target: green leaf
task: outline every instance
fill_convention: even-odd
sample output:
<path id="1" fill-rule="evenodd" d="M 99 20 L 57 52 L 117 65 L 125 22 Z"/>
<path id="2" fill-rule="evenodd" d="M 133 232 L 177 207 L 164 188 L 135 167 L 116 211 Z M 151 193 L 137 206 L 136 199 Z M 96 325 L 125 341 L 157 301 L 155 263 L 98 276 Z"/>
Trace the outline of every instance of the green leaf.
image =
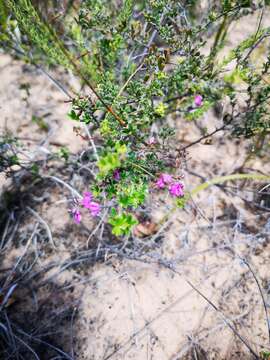
<path id="1" fill-rule="evenodd" d="M 76 114 L 75 110 L 72 109 L 68 114 L 69 117 L 73 120 L 79 121 L 80 119 L 79 115 Z"/>
<path id="2" fill-rule="evenodd" d="M 68 148 L 66 147 L 61 147 L 59 151 L 59 156 L 65 160 L 66 161 L 68 161 L 70 153 Z"/>
<path id="3" fill-rule="evenodd" d="M 138 223 L 137 219 L 131 214 L 129 213 L 125 213 L 117 214 L 115 209 L 114 208 L 108 221 L 112 226 L 112 233 L 117 236 L 128 235 L 131 231 L 132 227 Z"/>
<path id="4" fill-rule="evenodd" d="M 128 184 L 124 184 L 124 186 L 122 186 L 121 190 L 118 195 L 118 199 L 119 203 L 123 208 L 132 207 L 136 209 L 138 206 L 144 203 L 148 190 L 146 185 L 142 183 L 132 183 Z"/>
<path id="5" fill-rule="evenodd" d="M 97 164 L 99 168 L 101 178 L 102 177 L 104 177 L 109 174 L 109 172 L 121 166 L 121 163 L 120 158 L 118 153 L 110 153 L 106 155 L 102 157 L 101 157 Z"/>

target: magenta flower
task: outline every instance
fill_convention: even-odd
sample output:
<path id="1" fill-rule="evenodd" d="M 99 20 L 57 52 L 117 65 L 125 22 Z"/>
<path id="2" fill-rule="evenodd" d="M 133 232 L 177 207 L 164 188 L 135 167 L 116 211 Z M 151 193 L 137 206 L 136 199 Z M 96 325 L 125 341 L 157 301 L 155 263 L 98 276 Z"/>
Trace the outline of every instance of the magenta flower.
<path id="1" fill-rule="evenodd" d="M 203 106 L 202 105 L 203 101 L 203 97 L 200 95 L 196 95 L 194 99 L 194 102 L 197 107 Z"/>
<path id="2" fill-rule="evenodd" d="M 77 208 L 73 208 L 71 211 L 73 216 L 74 221 L 78 224 L 81 222 L 82 217 L 80 212 Z"/>
<path id="3" fill-rule="evenodd" d="M 184 196 L 184 187 L 183 183 L 179 182 L 175 182 L 170 185 L 169 190 L 170 194 L 175 197 L 180 197 Z"/>
<path id="4" fill-rule="evenodd" d="M 114 170 L 113 175 L 113 179 L 116 181 L 120 181 L 120 171 L 121 170 L 118 169 Z"/>
<path id="5" fill-rule="evenodd" d="M 91 192 L 86 192 L 82 195 L 84 195 L 82 201 L 81 200 L 81 205 L 88 209 L 89 209 L 90 204 L 93 198 L 93 196 Z"/>
<path id="6" fill-rule="evenodd" d="M 89 210 L 92 216 L 96 216 L 99 215 L 101 208 L 100 204 L 97 204 L 99 203 L 93 201 L 93 196 L 91 192 L 86 192 L 83 194 L 83 198 L 81 201 L 81 205 Z M 81 216 L 79 213 L 79 217 L 81 220 Z"/>
<path id="7" fill-rule="evenodd" d="M 100 204 L 97 203 L 93 201 L 91 201 L 88 208 L 89 208 L 90 212 L 92 216 L 98 216 L 100 214 L 101 208 Z"/>
<path id="8" fill-rule="evenodd" d="M 161 176 L 156 182 L 155 186 L 156 184 L 156 188 L 157 186 L 160 190 L 161 189 L 165 187 L 165 184 Z"/>
<path id="9" fill-rule="evenodd" d="M 162 174 L 161 174 L 156 183 L 156 186 L 161 189 L 165 187 L 166 185 L 170 184 L 173 180 L 171 175 L 164 173 Z"/>

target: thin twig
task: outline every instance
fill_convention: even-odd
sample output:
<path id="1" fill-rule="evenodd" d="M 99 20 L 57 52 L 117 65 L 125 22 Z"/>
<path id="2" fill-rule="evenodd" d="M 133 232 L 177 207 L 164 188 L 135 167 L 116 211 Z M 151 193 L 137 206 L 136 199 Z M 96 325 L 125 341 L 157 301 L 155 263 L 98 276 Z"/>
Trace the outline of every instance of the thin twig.
<path id="1" fill-rule="evenodd" d="M 257 277 L 254 272 L 250 265 L 247 261 L 246 259 L 240 257 L 240 258 L 243 262 L 248 268 L 252 274 L 255 281 L 258 287 L 262 300 L 265 313 L 266 317 L 267 326 L 268 330 L 268 334 L 269 342 L 270 344 L 270 322 L 267 309 L 267 305 L 264 297 L 263 292 Z"/>
<path id="2" fill-rule="evenodd" d="M 70 190 L 72 194 L 74 194 L 80 199 L 82 199 L 82 195 L 75 189 L 70 185 L 64 181 L 55 176 L 47 176 L 44 178 L 48 178 L 53 180 L 61 184 L 65 187 Z"/>
<path id="3" fill-rule="evenodd" d="M 90 142 L 94 152 L 95 156 L 97 160 L 98 161 L 99 161 L 99 157 L 95 143 L 93 139 L 93 138 L 90 133 L 89 128 L 85 123 L 84 126 L 84 127 Z"/>
<path id="4" fill-rule="evenodd" d="M 200 295 L 216 312 L 220 315 L 224 322 L 231 330 L 235 335 L 246 347 L 250 352 L 256 359 L 259 359 L 259 357 L 256 353 L 250 346 L 247 342 L 239 333 L 235 328 L 225 316 L 221 310 L 206 296 L 189 280 L 189 279 L 185 278 L 184 279 L 194 291 Z M 169 269 L 183 278 L 183 275 L 172 267 L 167 265 L 165 262 L 164 266 Z"/>
<path id="5" fill-rule="evenodd" d="M 34 210 L 28 206 L 27 205 L 27 210 L 31 212 L 36 218 L 39 222 L 43 224 L 47 232 L 48 238 L 53 248 L 56 249 L 56 247 L 54 243 L 51 231 L 49 226 L 43 218 Z"/>
<path id="6" fill-rule="evenodd" d="M 210 137 L 223 130 L 225 130 L 228 124 L 224 124 L 224 125 L 205 135 L 204 135 L 196 140 L 181 148 L 179 149 L 182 151 L 183 151 L 199 143 L 205 139 L 208 139 L 206 138 Z"/>

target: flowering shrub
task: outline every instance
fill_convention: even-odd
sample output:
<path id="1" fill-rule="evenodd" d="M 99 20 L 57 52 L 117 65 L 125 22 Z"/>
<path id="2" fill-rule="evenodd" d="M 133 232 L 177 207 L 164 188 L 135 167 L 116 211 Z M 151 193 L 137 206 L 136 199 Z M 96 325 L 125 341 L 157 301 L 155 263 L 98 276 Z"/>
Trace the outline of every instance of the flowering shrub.
<path id="1" fill-rule="evenodd" d="M 231 112 L 224 114 L 222 130 L 228 129 L 236 136 L 253 137 L 264 137 L 268 134 L 270 126 L 267 100 L 270 96 L 270 86 L 267 80 L 269 74 L 270 56 L 264 58 L 259 68 L 252 64 L 251 54 L 270 34 L 270 28 L 258 27 L 257 31 L 231 51 L 222 61 L 217 56 L 224 45 L 228 28 L 231 23 L 263 7 L 265 2 L 239 1 L 209 1 L 209 8 L 198 15 L 198 1 L 155 0 L 141 1 L 124 0 L 120 1 L 86 0 L 60 13 L 61 25 L 42 14 L 38 5 L 34 6 L 30 0 L 6 0 L 5 5 L 1 5 L 1 42 L 4 47 L 35 64 L 60 65 L 74 72 L 90 91 L 87 95 L 78 94 L 70 99 L 71 105 L 69 116 L 72 120 L 86 124 L 94 138 L 89 134 L 89 138 L 95 158 L 95 179 L 91 182 L 82 199 L 77 199 L 71 212 L 75 222 L 80 223 L 83 218 L 82 209 L 86 209 L 91 217 L 101 217 L 111 225 L 113 234 L 118 236 L 127 235 L 137 222 L 136 211 L 145 203 L 152 192 L 160 191 L 160 195 L 166 192 L 182 207 L 186 201 L 181 164 L 181 158 L 186 147 L 177 145 L 175 137 L 176 126 L 169 125 L 166 119 L 181 115 L 182 121 L 199 119 L 203 114 L 226 98 Z M 241 81 L 246 90 L 245 110 L 239 110 L 237 81 Z M 202 56 L 210 32 L 214 40 L 209 52 Z"/>

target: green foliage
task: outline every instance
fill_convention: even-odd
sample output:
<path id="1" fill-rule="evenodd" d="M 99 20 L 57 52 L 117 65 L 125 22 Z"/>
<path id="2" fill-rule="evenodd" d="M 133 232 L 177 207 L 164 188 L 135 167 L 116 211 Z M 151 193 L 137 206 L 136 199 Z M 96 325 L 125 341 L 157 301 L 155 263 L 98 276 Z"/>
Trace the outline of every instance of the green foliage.
<path id="1" fill-rule="evenodd" d="M 38 164 L 34 163 L 30 166 L 30 171 L 33 176 L 38 176 L 39 174 L 39 168 Z"/>
<path id="2" fill-rule="evenodd" d="M 270 351 L 264 350 L 263 351 L 262 350 L 260 354 L 261 358 L 261 359 L 265 360 L 269 360 L 270 356 Z"/>
<path id="3" fill-rule="evenodd" d="M 141 183 L 135 184 L 137 183 L 124 183 L 120 185 L 120 190 L 117 195 L 118 202 L 123 208 L 127 208 L 130 207 L 135 209 L 137 208 L 144 203 L 145 200 L 147 195 L 147 188 L 146 184 Z"/>
<path id="4" fill-rule="evenodd" d="M 201 107 L 197 108 L 190 112 L 186 114 L 185 118 L 188 120 L 193 120 L 201 118 L 201 116 L 209 110 L 213 104 L 213 102 L 208 101 L 204 101 L 203 105 Z"/>
<path id="5" fill-rule="evenodd" d="M 109 172 L 119 167 L 120 167 L 121 163 L 119 156 L 117 153 L 109 153 L 101 158 L 98 162 L 98 164 L 97 164 L 99 168 L 100 174 L 103 177 L 109 174 Z"/>
<path id="6" fill-rule="evenodd" d="M 68 148 L 66 147 L 61 147 L 59 151 L 59 154 L 60 158 L 64 159 L 67 162 L 69 160 L 70 152 Z"/>
<path id="7" fill-rule="evenodd" d="M 23 169 L 25 171 L 34 176 L 38 175 L 39 171 L 39 161 L 34 161 L 30 158 L 26 158 L 22 156 L 22 147 L 17 138 L 16 138 L 7 132 L 0 135 L 0 173 L 3 172 L 7 176 L 12 176 Z"/>
<path id="8" fill-rule="evenodd" d="M 99 169 L 99 174 L 101 178 L 103 178 L 107 176 L 111 171 L 116 169 L 120 167 L 121 166 L 121 162 L 125 157 L 127 150 L 126 145 L 121 145 L 117 143 L 112 151 L 108 153 L 100 158 L 97 164 Z"/>
<path id="9" fill-rule="evenodd" d="M 63 20 L 61 33 L 29 0 L 6 0 L 7 7 L 0 7 L 0 25 L 3 30 L 0 41 L 3 46 L 14 44 L 15 34 L 20 33 L 14 48 L 20 48 L 28 59 L 61 66 L 72 70 L 91 91 L 91 95 L 78 94 L 72 101 L 72 107 L 68 115 L 73 120 L 91 125 L 100 143 L 95 154 L 97 175 L 92 188 L 97 196 L 104 195 L 113 202 L 120 214 L 113 213 L 109 220 L 116 235 L 128 234 L 134 221 L 131 212 L 144 204 L 155 179 L 164 171 L 174 174 L 178 158 L 170 153 L 170 147 L 176 144 L 174 118 L 179 123 L 187 121 L 200 120 L 207 111 L 226 97 L 230 102 L 232 110 L 229 123 L 224 116 L 224 127 L 230 125 L 233 135 L 247 137 L 266 136 L 269 132 L 269 104 L 270 92 L 269 77 L 270 57 L 262 59 L 262 63 L 258 68 L 252 63 L 251 54 L 270 34 L 270 28 L 259 29 L 233 49 L 225 59 L 219 62 L 217 56 L 224 45 L 229 26 L 235 21 L 255 11 L 256 7 L 250 0 L 211 2 L 211 9 L 198 17 L 197 10 L 198 1 L 155 0 L 145 1 L 124 0 L 120 1 L 94 0 L 85 0 Z M 240 84 L 245 86 L 247 98 L 244 111 L 236 112 Z M 213 33 L 213 46 L 205 56 L 205 46 L 209 33 Z M 196 106 L 194 98 L 201 94 L 203 103 Z M 183 207 L 187 198 L 177 199 L 178 206 Z M 155 128 L 155 140 L 151 145 L 148 140 L 153 134 Z M 38 119 L 33 119 L 42 129 L 44 124 Z M 67 160 L 68 154 L 64 151 L 61 156 Z M 121 174 L 119 180 L 115 176 L 115 170 Z M 166 121 L 170 116 L 170 126 Z M 130 212 L 122 213 L 123 208 Z"/>
<path id="10" fill-rule="evenodd" d="M 256 44 L 257 41 L 263 37 L 268 36 L 270 35 L 270 26 L 266 28 L 262 29 L 257 32 L 256 33 L 251 35 L 246 39 L 239 44 L 236 48 L 232 50 L 228 56 L 224 59 L 222 65 L 226 65 L 232 61 L 236 59 L 240 60 L 245 50 L 249 49 Z"/>
<path id="11" fill-rule="evenodd" d="M 30 0 L 6 0 L 8 6 L 11 10 L 23 34 L 26 34 L 31 43 L 31 46 L 35 46 L 46 56 L 46 60 L 52 64 L 60 64 L 67 68 L 70 67 L 70 63 L 64 50 L 63 46 L 57 36 L 52 27 L 51 27 L 42 19 L 38 13 L 37 9 L 33 6 Z M 24 49 L 27 51 L 29 47 L 24 46 Z"/>
<path id="12" fill-rule="evenodd" d="M 0 136 L 0 172 L 4 172 L 9 173 L 11 170 L 12 166 L 17 165 L 21 164 L 20 163 L 18 156 L 18 152 L 16 149 L 17 143 L 16 139 L 9 135 L 9 134 L 5 134 Z"/>
<path id="13" fill-rule="evenodd" d="M 138 222 L 131 214 L 127 213 L 125 213 L 117 214 L 116 210 L 113 208 L 111 212 L 111 215 L 108 221 L 112 226 L 112 233 L 117 236 L 128 235 L 130 232 L 133 226 L 137 224 Z"/>
<path id="14" fill-rule="evenodd" d="M 188 196 L 183 196 L 185 197 L 178 198 L 176 201 L 176 203 L 177 207 L 183 209 L 185 207 L 186 203 L 188 200 Z"/>
<path id="15" fill-rule="evenodd" d="M 37 124 L 38 127 L 43 131 L 47 132 L 49 131 L 49 127 L 48 125 L 42 117 L 39 117 L 35 115 L 33 115 L 32 118 L 32 122 L 36 124 Z"/>
<path id="16" fill-rule="evenodd" d="M 8 16 L 8 11 L 5 5 L 4 1 L 0 2 L 0 25 L 1 33 L 4 33 L 7 28 Z"/>
<path id="17" fill-rule="evenodd" d="M 164 103 L 161 102 L 156 106 L 155 111 L 155 112 L 158 116 L 163 117 L 165 115 L 166 105 L 165 107 Z"/>

